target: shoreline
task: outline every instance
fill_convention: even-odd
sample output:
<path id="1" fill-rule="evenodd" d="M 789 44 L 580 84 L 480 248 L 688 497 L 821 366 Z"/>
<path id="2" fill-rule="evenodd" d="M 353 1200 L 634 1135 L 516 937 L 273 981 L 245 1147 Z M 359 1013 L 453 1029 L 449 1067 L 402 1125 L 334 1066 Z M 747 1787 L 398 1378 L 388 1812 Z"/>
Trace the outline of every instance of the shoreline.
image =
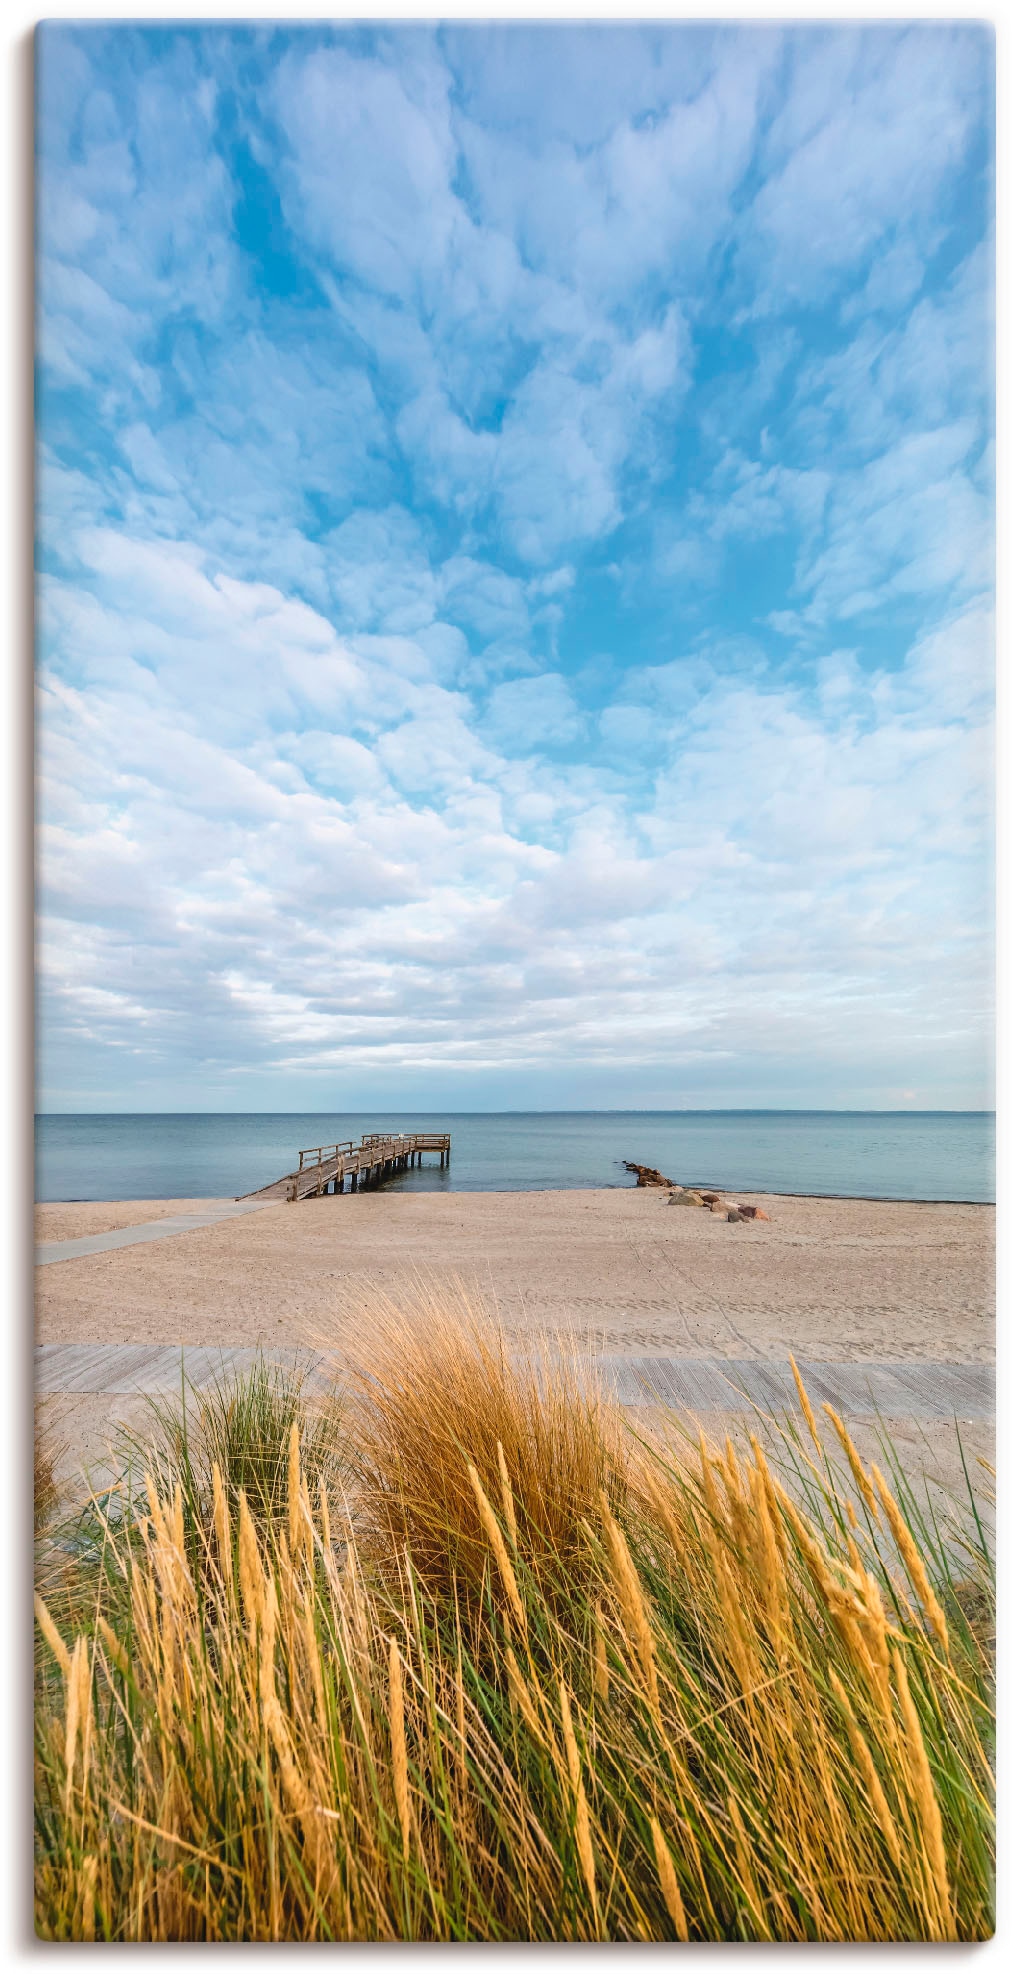
<path id="1" fill-rule="evenodd" d="M 771 1190 L 756 1184 L 734 1186 L 706 1178 L 680 1181 L 683 1190 L 712 1190 L 728 1197 L 737 1192 L 747 1199 L 756 1198 L 903 1205 L 996 1208 L 996 1198 L 983 1199 L 952 1196 L 895 1195 Z M 518 1187 L 492 1187 L 402 1184 L 392 1179 L 370 1190 L 395 1195 L 471 1196 L 477 1194 L 498 1197 L 523 1196 L 527 1194 L 668 1191 L 664 1188 L 603 1182 L 598 1186 L 569 1185 Z M 184 1202 L 194 1208 L 227 1200 L 233 1202 L 255 1198 L 255 1192 L 246 1194 L 169 1195 L 80 1197 L 70 1196 L 57 1199 L 34 1199 L 34 1210 L 49 1207 L 136 1205 L 144 1204 L 172 1206 L 178 1211 Z"/>

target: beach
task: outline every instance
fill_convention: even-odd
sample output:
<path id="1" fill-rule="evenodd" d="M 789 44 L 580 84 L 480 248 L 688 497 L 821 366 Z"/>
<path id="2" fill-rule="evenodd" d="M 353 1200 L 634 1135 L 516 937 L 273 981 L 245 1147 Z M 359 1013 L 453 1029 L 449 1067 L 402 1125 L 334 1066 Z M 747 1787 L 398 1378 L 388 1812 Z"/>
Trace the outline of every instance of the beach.
<path id="1" fill-rule="evenodd" d="M 485 1537 L 496 1557 L 492 1582 L 508 1602 L 504 1694 L 495 1714 L 516 1746 L 518 1696 L 527 1697 L 526 1723 L 540 1757 L 546 1731 L 512 1655 L 527 1650 L 529 1605 L 545 1636 L 552 1636 L 534 1598 L 538 1574 L 525 1566 L 522 1595 L 496 1512 L 501 1494 L 505 1524 L 527 1497 L 538 1502 L 536 1522 L 528 1524 L 519 1554 L 526 1566 L 533 1529 L 547 1525 L 590 1533 L 595 1515 L 605 1520 L 604 1591 L 618 1601 L 603 1629 L 601 1599 L 588 1603 L 577 1566 L 567 1581 L 573 1614 L 558 1631 L 567 1640 L 599 1635 L 593 1687 L 574 1670 L 559 1677 L 559 1733 L 573 1750 L 568 1771 L 555 1760 L 548 1772 L 582 1776 L 568 1693 L 580 1691 L 583 1719 L 594 1723 L 593 1762 L 602 1772 L 619 1722 L 652 1719 L 643 1705 L 617 1707 L 609 1701 L 612 1659 L 625 1678 L 634 1653 L 618 1656 L 626 1624 L 648 1640 L 634 1661 L 657 1712 L 665 1705 L 670 1733 L 683 1732 L 687 1708 L 705 1698 L 696 1741 L 719 1721 L 714 1747 L 698 1763 L 705 1786 L 725 1791 L 726 1717 L 736 1718 L 744 1697 L 750 1708 L 748 1749 L 758 1750 L 752 1827 L 765 1831 L 770 1818 L 770 1776 L 783 1773 L 784 1747 L 793 1748 L 799 1766 L 783 1816 L 785 1831 L 797 1822 L 798 1787 L 808 1787 L 815 1808 L 813 1854 L 830 1884 L 850 1867 L 865 1802 L 851 1757 L 850 1728 L 835 1709 L 836 1739 L 823 1744 L 840 1787 L 855 1789 L 854 1808 L 838 1818 L 840 1862 L 827 1861 L 823 1823 L 825 1777 L 811 1775 L 811 1726 L 801 1723 L 797 1696 L 786 1716 L 779 1693 L 785 1665 L 772 1656 L 779 1634 L 766 1629 L 788 1600 L 793 1686 L 824 1724 L 819 1681 L 850 1681 L 846 1721 L 867 1701 L 865 1630 L 875 1577 L 850 1576 L 866 1587 L 842 1616 L 840 1502 L 847 1501 L 858 1527 L 870 1501 L 876 1518 L 865 1552 L 871 1570 L 899 1568 L 894 1548 L 904 1531 L 883 1473 L 901 1495 L 909 1532 L 892 1635 L 905 1640 L 905 1653 L 959 1693 L 950 1718 L 960 1721 L 969 1679 L 980 1688 L 982 1717 L 989 1705 L 993 1617 L 986 1555 L 994 1542 L 994 1208 L 986 1205 L 912 1203 L 740 1194 L 733 1201 L 765 1216 L 728 1221 L 700 1206 L 673 1202 L 662 1185 L 595 1190 L 436 1194 L 380 1188 L 293 1203 L 198 1199 L 49 1205 L 37 1210 L 37 1416 L 50 1462 L 51 1492 L 69 1530 L 88 1490 L 122 1489 L 126 1473 L 123 1428 L 133 1432 L 132 1465 L 140 1455 L 148 1473 L 160 1458 L 179 1461 L 176 1428 L 157 1426 L 151 1402 L 179 1404 L 184 1362 L 191 1387 L 186 1403 L 191 1426 L 202 1388 L 249 1373 L 258 1350 L 286 1366 L 298 1352 L 319 1357 L 300 1398 L 301 1435 L 263 1433 L 238 1400 L 239 1435 L 230 1472 L 250 1478 L 250 1451 L 273 1444 L 278 1473 L 287 1475 L 286 1505 L 271 1582 L 280 1585 L 280 1635 L 300 1642 L 323 1678 L 343 1678 L 349 1655 L 320 1648 L 329 1601 L 353 1581 L 359 1623 L 363 1579 L 348 1568 L 301 1571 L 293 1531 L 293 1457 L 306 1523 L 322 1546 L 332 1544 L 331 1511 L 368 1515 L 369 1464 L 359 1467 L 369 1413 L 347 1409 L 317 1411 L 318 1396 L 342 1385 L 348 1369 L 377 1374 L 395 1423 L 392 1440 L 381 1427 L 378 1444 L 386 1448 L 382 1500 L 407 1500 L 412 1555 L 424 1551 L 430 1506 L 435 1502 L 439 1558 L 448 1539 L 453 1588 L 441 1608 L 457 1622 L 461 1538 L 442 1519 L 457 1447 L 486 1460 L 485 1490 L 474 1464 L 470 1489 L 452 1499 L 479 1503 L 481 1599 L 490 1593 Z M 242 1533 L 247 1496 L 239 1494 L 239 1595 L 199 1604 L 181 1573 L 181 1603 L 172 1605 L 172 1649 L 191 1670 L 191 1687 L 164 1685 L 161 1634 L 154 1632 L 153 1673 L 135 1646 L 131 1674 L 148 1694 L 156 1747 L 164 1743 L 191 1793 L 183 1799 L 187 1841 L 211 1857 L 222 1840 L 216 1823 L 205 1828 L 207 1802 L 227 1791 L 229 1804 L 242 1804 L 266 1730 L 255 1717 L 243 1742 L 233 1720 L 222 1742 L 248 1751 L 209 1778 L 188 1750 L 206 1745 L 205 1736 L 190 1737 L 194 1692 L 201 1712 L 212 1665 L 229 1665 L 229 1690 L 244 1696 L 264 1693 L 264 1663 L 274 1664 L 274 1617 L 265 1662 L 262 1626 L 248 1616 L 259 1579 L 248 1575 Z M 289 1765 L 280 1782 L 285 1807 L 300 1793 L 333 1820 L 336 1842 L 342 1827 L 352 1829 L 355 1854 L 370 1812 L 371 1795 L 349 1820 L 332 1778 L 373 1774 L 373 1769 L 330 1751 L 336 1723 L 363 1718 L 367 1693 L 380 1694 L 379 1723 L 391 1719 L 391 1773 L 402 1773 L 403 1689 L 400 1650 L 409 1668 L 422 1661 L 423 1645 L 410 1631 L 430 1602 L 418 1596 L 413 1573 L 409 1601 L 397 1623 L 405 1647 L 391 1642 L 389 1588 L 369 1621 L 372 1656 L 364 1660 L 362 1693 L 352 1709 L 316 1700 L 310 1669 L 274 1697 L 274 1729 Z M 586 1478 L 579 1454 L 585 1432 L 598 1447 L 614 1420 L 570 1401 L 548 1444 L 509 1401 L 502 1406 L 496 1356 L 475 1358 L 468 1331 L 451 1328 L 462 1296 L 480 1321 L 503 1326 L 508 1354 L 521 1359 L 526 1341 L 575 1352 L 582 1361 L 579 1382 L 620 1406 L 631 1435 L 622 1437 L 625 1453 L 648 1481 L 647 1496 L 630 1490 L 630 1501 L 650 1500 L 656 1513 L 634 1565 L 621 1527 L 602 1493 L 596 1469 Z M 177 1543 L 129 1550 L 131 1608 L 155 1612 L 166 1593 L 167 1555 L 184 1556 L 184 1536 Z M 109 1827 L 109 1806 L 127 1800 L 140 1764 L 121 1773 L 109 1761 L 93 1787 L 94 1853 L 100 1856 Z M 980 1804 L 988 1844 L 987 1777 L 951 1797 L 949 1851 L 954 1861 L 964 1856 L 967 1800 Z M 965 1900 L 976 1898 L 985 1917 L 960 1923 L 967 1938 L 990 1925 L 991 1853 L 985 1847 L 971 1872 Z M 313 1435 L 329 1419 L 337 1424 L 338 1463 L 327 1482 L 309 1480 Z M 118 1564 L 103 1544 L 87 1585 L 91 1607 L 123 1595 Z M 172 1486 L 165 1471 L 160 1488 L 147 1481 L 143 1498 L 153 1516 L 183 1517 L 183 1485 Z M 653 1724 L 642 1742 L 616 1744 L 615 1772 L 652 1774 Z M 45 1595 L 51 1598 L 76 1539 L 58 1531 L 54 1545 L 41 1544 Z M 691 1507 L 701 1430 L 709 1447 L 706 1515 Z M 69 1732 L 59 1706 L 64 1684 L 54 1680 L 54 1726 L 44 1741 L 56 1764 Z M 937 1646 L 937 1625 L 964 1626 L 958 1674 Z M 246 1908 L 237 1917 L 219 1900 L 216 1923 L 221 1937 L 248 1937 Z M 947 1724 L 945 1751 L 970 1774 L 982 1743 L 975 1733 L 964 1757 Z M 705 1640 L 707 1684 L 686 1663 L 686 1640 Z M 415 1314 L 415 1336 L 383 1328 L 390 1308 Z M 220 1536 L 218 1496 L 206 1555 L 232 1554 L 230 1538 Z M 908 1559 L 916 1543 L 928 1550 L 936 1593 Z M 445 1709 L 429 1709 L 444 1760 L 444 1727 L 458 1702 L 448 1696 Z M 163 1809 L 151 1789 L 136 1814 L 155 1830 Z M 799 1359 L 810 1406 L 805 1423 L 789 1359 Z M 469 1750 L 484 1716 L 474 1700 L 466 1697 Z M 932 1691 L 922 1736 L 949 1705 Z M 50 1798 L 62 1804 L 63 1770 L 53 1765 Z M 402 1787 L 402 1832 L 412 1812 L 409 1781 Z M 138 1936 L 155 1936 L 158 1924 L 144 1915 L 134 1928 Z M 657 1846 L 648 1853 L 643 1882 L 653 1884 Z M 807 1529 L 803 1554 L 795 1555 L 791 1529 Z M 927 1618 L 906 1602 L 905 1580 L 912 1585 Z M 490 1678 L 487 1643 L 480 1673 L 483 1692 Z M 587 1479 L 584 1493 L 573 1498 L 574 1476 Z M 303 1781 L 290 1751 L 295 1748 L 310 1780 Z M 490 1464 L 489 1426 L 497 1449 L 497 1465 Z M 906 1938 L 915 1929 L 905 1921 L 892 1930 Z M 946 1865 L 947 1882 L 958 1883 L 955 1863 Z M 191 1433 L 187 1445 L 199 1449 L 204 1435 Z M 440 1311 L 448 1312 L 451 1326 L 440 1331 Z M 565 1798 L 563 1829 L 568 1832 L 571 1810 Z M 547 1815 L 537 1797 L 539 1830 Z M 534 1930 L 522 1916 L 513 1930 Z M 888 1931 L 877 1919 L 869 1937 Z M 50 1648 L 68 1649 L 53 1632 Z M 456 1664 L 471 1664 L 458 1646 Z M 860 1557 L 849 1537 L 851 1564 Z M 554 1890 L 545 1909 L 557 1910 Z M 318 1710 L 300 1717 L 301 1704 Z M 162 1447 L 152 1462 L 152 1440 Z"/>
<path id="2" fill-rule="evenodd" d="M 701 1209 L 670 1205 L 665 1189 L 630 1187 L 601 1190 L 433 1195 L 376 1190 L 289 1205 L 275 1202 L 237 1219 L 44 1266 L 37 1271 L 36 1343 L 63 1344 L 291 1348 L 367 1356 L 370 1303 L 381 1297 L 409 1306 L 450 1281 L 499 1319 L 507 1332 L 569 1338 L 585 1355 L 781 1361 L 787 1357 L 858 1365 L 866 1363 L 990 1365 L 994 1356 L 994 1208 L 983 1205 L 890 1202 L 740 1194 L 734 1199 L 762 1208 L 769 1220 L 733 1225 Z M 35 1209 L 39 1243 L 74 1239 L 208 1210 L 214 1202 L 168 1200 L 49 1205 Z M 41 1409 L 67 1441 L 64 1466 L 97 1454 L 114 1420 L 140 1416 L 136 1394 L 77 1392 L 47 1397 Z M 896 1415 L 897 1434 L 948 1474 L 959 1464 L 953 1423 L 932 1420 L 929 1446 L 921 1421 Z M 993 1425 L 967 1423 L 968 1444 L 990 1458 Z"/>

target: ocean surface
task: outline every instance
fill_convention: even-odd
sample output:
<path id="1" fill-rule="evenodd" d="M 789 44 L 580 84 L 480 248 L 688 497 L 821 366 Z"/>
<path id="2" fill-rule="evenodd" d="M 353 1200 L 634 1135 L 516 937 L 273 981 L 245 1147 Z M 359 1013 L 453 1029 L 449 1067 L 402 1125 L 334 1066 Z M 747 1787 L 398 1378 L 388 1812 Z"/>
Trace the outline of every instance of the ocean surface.
<path id="1" fill-rule="evenodd" d="M 518 1191 L 635 1185 L 623 1160 L 654 1166 L 672 1180 L 722 1189 L 918 1200 L 994 1201 L 994 1113 L 987 1112 L 608 1111 L 548 1113 L 163 1114 L 43 1115 L 36 1122 L 36 1198 L 41 1201 L 223 1197 L 249 1192 L 297 1167 L 299 1150 L 379 1131 L 440 1130 L 452 1133 L 451 1164 L 442 1173 L 432 1155 L 427 1164 L 386 1183 L 398 1191 Z"/>

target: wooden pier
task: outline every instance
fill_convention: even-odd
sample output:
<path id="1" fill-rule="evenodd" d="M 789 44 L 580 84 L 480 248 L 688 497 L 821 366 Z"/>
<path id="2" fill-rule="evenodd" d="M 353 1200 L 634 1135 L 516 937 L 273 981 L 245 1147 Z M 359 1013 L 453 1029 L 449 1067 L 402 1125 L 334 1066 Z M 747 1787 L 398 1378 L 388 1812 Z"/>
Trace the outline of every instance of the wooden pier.
<path id="1" fill-rule="evenodd" d="M 344 1192 L 347 1178 L 349 1191 L 357 1191 L 361 1185 L 376 1184 L 421 1163 L 424 1151 L 438 1152 L 441 1169 L 448 1165 L 450 1156 L 450 1133 L 410 1133 L 406 1134 L 368 1134 L 357 1143 L 350 1141 L 305 1149 L 299 1152 L 299 1166 L 296 1170 L 241 1199 L 284 1199 L 290 1202 Z"/>

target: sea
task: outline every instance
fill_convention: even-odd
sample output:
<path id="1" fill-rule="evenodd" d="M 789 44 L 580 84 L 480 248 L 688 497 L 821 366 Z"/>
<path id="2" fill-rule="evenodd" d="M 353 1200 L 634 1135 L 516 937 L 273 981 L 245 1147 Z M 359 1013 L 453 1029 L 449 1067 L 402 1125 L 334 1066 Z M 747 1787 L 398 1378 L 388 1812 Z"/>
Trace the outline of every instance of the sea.
<path id="1" fill-rule="evenodd" d="M 242 1196 L 297 1167 L 299 1150 L 379 1132 L 447 1131 L 452 1141 L 449 1165 L 441 1171 L 435 1157 L 386 1183 L 390 1190 L 416 1192 L 523 1191 L 633 1186 L 625 1160 L 655 1167 L 673 1181 L 723 1190 L 924 1201 L 987 1202 L 994 1201 L 994 1112 L 888 1112 L 751 1110 L 458 1113 L 211 1113 L 43 1115 L 36 1119 L 36 1196 L 39 1202 Z"/>

